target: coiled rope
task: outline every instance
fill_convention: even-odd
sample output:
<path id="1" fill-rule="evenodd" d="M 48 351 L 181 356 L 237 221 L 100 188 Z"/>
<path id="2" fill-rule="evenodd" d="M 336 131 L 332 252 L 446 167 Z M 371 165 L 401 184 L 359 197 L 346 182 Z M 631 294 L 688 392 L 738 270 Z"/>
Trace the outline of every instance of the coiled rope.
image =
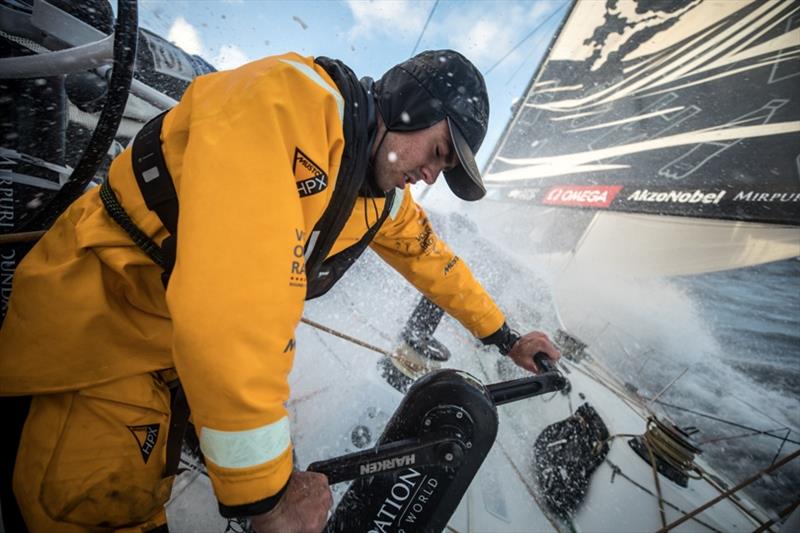
<path id="1" fill-rule="evenodd" d="M 647 423 L 646 431 L 642 437 L 644 443 L 654 456 L 681 473 L 693 479 L 700 479 L 701 477 L 694 462 L 695 454 L 700 450 L 675 435 L 653 416 L 649 416 Z"/>

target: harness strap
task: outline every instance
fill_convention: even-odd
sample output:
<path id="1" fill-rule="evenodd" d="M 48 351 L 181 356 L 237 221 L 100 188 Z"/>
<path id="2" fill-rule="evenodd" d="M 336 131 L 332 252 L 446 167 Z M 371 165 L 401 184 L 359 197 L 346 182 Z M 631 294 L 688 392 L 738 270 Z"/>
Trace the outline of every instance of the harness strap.
<path id="1" fill-rule="evenodd" d="M 177 244 L 178 200 L 172 177 L 168 169 L 162 152 L 160 135 L 166 110 L 152 119 L 137 133 L 132 146 L 132 169 L 144 200 L 148 208 L 156 213 L 169 235 L 161 244 L 162 263 L 157 263 L 163 268 L 162 281 L 166 288 L 175 263 Z"/>
<path id="2" fill-rule="evenodd" d="M 394 189 L 386 194 L 386 198 L 383 210 L 379 218 L 358 242 L 324 261 L 313 277 L 308 278 L 306 301 L 311 300 L 327 293 L 360 256 L 373 239 L 375 235 L 390 214 L 396 197 Z"/>
<path id="3" fill-rule="evenodd" d="M 181 382 L 177 381 L 170 386 L 171 400 L 171 405 L 170 424 L 168 432 L 166 447 L 166 453 L 165 476 L 177 475 L 180 460 L 183 440 L 189 422 L 190 410 Z"/>

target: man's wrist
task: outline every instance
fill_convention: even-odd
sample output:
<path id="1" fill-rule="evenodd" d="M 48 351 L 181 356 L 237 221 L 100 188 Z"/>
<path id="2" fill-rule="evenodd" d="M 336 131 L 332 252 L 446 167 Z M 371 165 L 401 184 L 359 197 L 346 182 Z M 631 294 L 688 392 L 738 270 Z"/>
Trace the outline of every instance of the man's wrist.
<path id="1" fill-rule="evenodd" d="M 253 516 L 267 513 L 273 510 L 281 500 L 288 487 L 288 483 L 276 494 L 258 501 L 245 504 L 230 506 L 226 505 L 221 502 L 218 502 L 219 511 L 222 516 L 226 518 L 232 518 Z"/>
<path id="2" fill-rule="evenodd" d="M 500 329 L 491 335 L 480 339 L 484 345 L 495 345 L 502 355 L 508 355 L 521 336 L 517 332 L 510 328 L 506 322 L 504 322 Z"/>

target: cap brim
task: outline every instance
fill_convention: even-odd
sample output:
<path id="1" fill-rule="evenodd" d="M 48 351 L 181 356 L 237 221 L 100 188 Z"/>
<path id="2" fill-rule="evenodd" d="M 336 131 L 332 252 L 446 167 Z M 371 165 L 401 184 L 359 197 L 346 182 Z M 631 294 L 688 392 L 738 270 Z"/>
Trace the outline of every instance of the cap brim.
<path id="1" fill-rule="evenodd" d="M 447 118 L 448 124 L 453 144 L 460 164 L 451 170 L 444 172 L 446 181 L 451 190 L 460 198 L 469 201 L 475 201 L 484 197 L 486 193 L 475 159 L 474 154 L 467 141 L 458 128 L 448 116 Z"/>

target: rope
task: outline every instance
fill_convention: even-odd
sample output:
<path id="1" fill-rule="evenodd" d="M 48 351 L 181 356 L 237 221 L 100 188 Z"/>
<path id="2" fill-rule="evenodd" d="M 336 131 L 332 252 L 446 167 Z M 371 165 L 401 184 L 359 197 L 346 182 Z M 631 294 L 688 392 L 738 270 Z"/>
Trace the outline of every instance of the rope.
<path id="1" fill-rule="evenodd" d="M 700 475 L 691 475 L 691 472 L 696 471 L 696 466 L 694 463 L 694 452 L 681 444 L 681 443 L 659 427 L 657 420 L 653 417 L 649 417 L 647 427 L 643 439 L 644 443 L 654 455 L 669 465 L 683 474 L 694 479 L 700 479 Z"/>
<path id="2" fill-rule="evenodd" d="M 146 253 L 151 260 L 163 269 L 165 264 L 161 249 L 157 244 L 144 233 L 139 228 L 131 219 L 120 204 L 107 179 L 100 187 L 99 195 L 108 214 L 130 237 L 136 245 Z"/>
<path id="3" fill-rule="evenodd" d="M 663 503 L 663 497 L 660 485 L 654 450 L 648 440 L 646 431 L 644 441 L 647 448 L 653 476 L 658 497 L 659 510 L 662 527 L 666 527 L 666 517 Z"/>
<path id="4" fill-rule="evenodd" d="M 306 318 L 301 318 L 301 322 L 309 326 L 357 345 L 392 359 L 410 372 L 417 373 L 426 372 L 428 369 L 422 365 L 420 365 L 401 356 L 396 352 L 391 352 L 370 344 L 361 340 L 328 327 Z"/>

